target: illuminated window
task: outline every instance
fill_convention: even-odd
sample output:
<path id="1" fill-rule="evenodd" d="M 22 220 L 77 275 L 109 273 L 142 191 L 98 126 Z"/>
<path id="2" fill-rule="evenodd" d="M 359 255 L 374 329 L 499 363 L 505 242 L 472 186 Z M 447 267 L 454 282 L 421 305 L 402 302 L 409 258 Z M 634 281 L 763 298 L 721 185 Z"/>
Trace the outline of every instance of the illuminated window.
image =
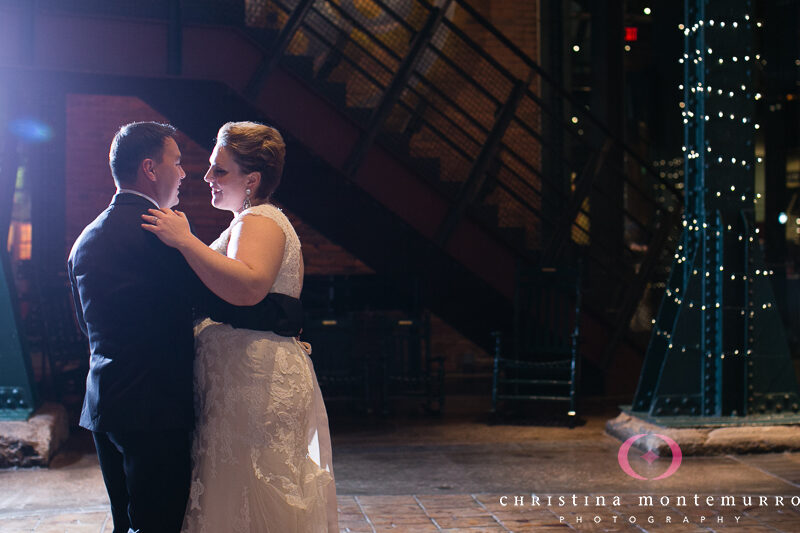
<path id="1" fill-rule="evenodd" d="M 27 185 L 25 166 L 19 166 L 17 173 L 8 238 L 8 252 L 13 262 L 31 260 L 32 246 L 31 205 L 29 189 Z"/>
<path id="2" fill-rule="evenodd" d="M 12 260 L 15 261 L 30 260 L 32 249 L 32 226 L 30 222 L 26 222 L 12 221 L 9 229 L 8 244 L 8 250 Z"/>

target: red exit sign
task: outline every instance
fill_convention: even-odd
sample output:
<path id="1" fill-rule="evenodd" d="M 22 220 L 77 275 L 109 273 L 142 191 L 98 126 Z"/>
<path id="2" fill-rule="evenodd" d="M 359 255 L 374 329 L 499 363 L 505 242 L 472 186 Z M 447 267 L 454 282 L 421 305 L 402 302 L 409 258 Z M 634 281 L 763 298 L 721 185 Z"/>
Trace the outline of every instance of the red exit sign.
<path id="1" fill-rule="evenodd" d="M 629 42 L 638 41 L 638 27 L 625 27 L 625 41 Z"/>

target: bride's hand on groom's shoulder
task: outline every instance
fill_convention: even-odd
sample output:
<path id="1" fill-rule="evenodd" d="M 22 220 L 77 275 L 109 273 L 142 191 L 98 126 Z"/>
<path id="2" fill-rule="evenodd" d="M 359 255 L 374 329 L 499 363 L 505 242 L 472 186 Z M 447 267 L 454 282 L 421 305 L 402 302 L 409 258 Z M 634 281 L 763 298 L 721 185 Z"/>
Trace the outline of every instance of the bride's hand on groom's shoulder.
<path id="1" fill-rule="evenodd" d="M 141 226 L 145 230 L 155 234 L 160 240 L 169 246 L 179 248 L 184 245 L 188 244 L 193 237 L 187 217 L 183 212 L 166 208 L 159 209 L 149 209 L 147 214 L 142 214 L 141 216 L 144 222 Z"/>

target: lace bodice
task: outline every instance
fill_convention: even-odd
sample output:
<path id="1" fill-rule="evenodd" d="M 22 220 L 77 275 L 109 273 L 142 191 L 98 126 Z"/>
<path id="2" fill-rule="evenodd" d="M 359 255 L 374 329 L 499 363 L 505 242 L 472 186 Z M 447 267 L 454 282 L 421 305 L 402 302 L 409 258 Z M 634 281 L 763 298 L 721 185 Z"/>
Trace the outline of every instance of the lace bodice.
<path id="1" fill-rule="evenodd" d="M 265 216 L 275 221 L 282 230 L 286 238 L 284 248 L 283 260 L 278 274 L 270 292 L 284 294 L 298 298 L 302 289 L 302 279 L 303 269 L 301 245 L 298 237 L 293 227 L 288 219 L 279 208 L 271 204 L 262 204 L 244 210 L 232 220 L 229 226 L 209 247 L 222 254 L 226 254 L 230 240 L 232 229 L 238 224 L 242 223 L 243 218 L 249 215 Z"/>

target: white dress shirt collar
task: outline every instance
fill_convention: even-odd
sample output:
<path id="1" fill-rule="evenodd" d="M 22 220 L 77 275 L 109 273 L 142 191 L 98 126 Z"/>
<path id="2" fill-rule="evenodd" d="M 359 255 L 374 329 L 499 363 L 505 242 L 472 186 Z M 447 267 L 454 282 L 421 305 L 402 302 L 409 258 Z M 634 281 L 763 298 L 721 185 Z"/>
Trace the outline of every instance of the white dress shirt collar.
<path id="1" fill-rule="evenodd" d="M 131 189 L 121 188 L 117 188 L 117 194 L 123 193 L 127 193 L 136 195 L 144 198 L 148 200 L 154 204 L 158 208 L 160 208 L 158 202 L 151 197 L 139 191 Z"/>

